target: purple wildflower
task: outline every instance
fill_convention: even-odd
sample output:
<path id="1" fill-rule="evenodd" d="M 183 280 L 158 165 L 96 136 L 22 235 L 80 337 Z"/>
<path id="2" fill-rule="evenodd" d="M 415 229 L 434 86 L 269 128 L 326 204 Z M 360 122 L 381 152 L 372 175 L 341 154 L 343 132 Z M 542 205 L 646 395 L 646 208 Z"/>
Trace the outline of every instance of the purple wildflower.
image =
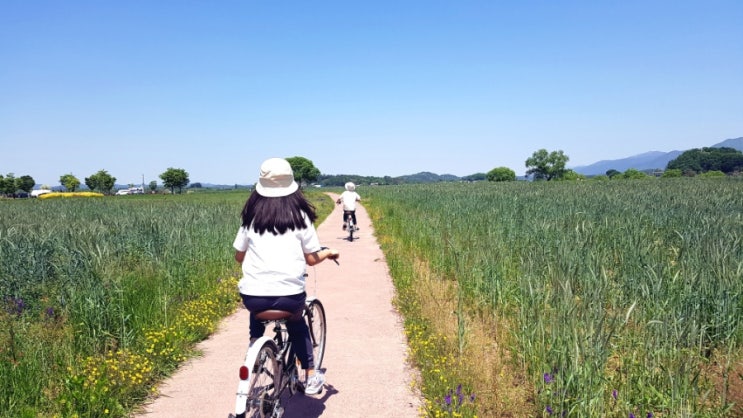
<path id="1" fill-rule="evenodd" d="M 472 393 L 469 398 L 470 402 L 474 402 L 475 398 L 476 397 L 474 393 Z"/>
<path id="2" fill-rule="evenodd" d="M 612 392 L 612 397 L 615 399 L 613 400 L 617 400 L 618 396 L 618 393 L 616 389 L 615 388 Z"/>
<path id="3" fill-rule="evenodd" d="M 630 413 L 629 416 L 629 418 L 636 418 L 634 414 L 632 413 Z"/>
<path id="4" fill-rule="evenodd" d="M 447 394 L 444 399 L 446 405 L 449 406 L 451 405 L 452 399 L 451 394 Z"/>
<path id="5" fill-rule="evenodd" d="M 26 307 L 26 305 L 23 299 L 21 298 L 17 298 L 14 300 L 15 306 L 15 312 L 17 315 L 21 315 Z"/>
<path id="6" fill-rule="evenodd" d="M 654 416 L 652 412 L 648 412 L 646 417 L 649 418 L 653 418 Z"/>
<path id="7" fill-rule="evenodd" d="M 552 382 L 553 380 L 553 376 L 548 373 L 544 373 L 544 375 L 543 375 L 545 383 L 548 384 Z"/>
<path id="8" fill-rule="evenodd" d="M 554 414 L 553 413 L 553 411 L 551 407 L 552 406 L 547 405 L 549 406 L 546 406 L 546 412 L 550 415 Z"/>
<path id="9" fill-rule="evenodd" d="M 54 318 L 55 314 L 54 308 L 52 307 L 47 307 L 45 311 L 47 317 L 50 318 Z"/>

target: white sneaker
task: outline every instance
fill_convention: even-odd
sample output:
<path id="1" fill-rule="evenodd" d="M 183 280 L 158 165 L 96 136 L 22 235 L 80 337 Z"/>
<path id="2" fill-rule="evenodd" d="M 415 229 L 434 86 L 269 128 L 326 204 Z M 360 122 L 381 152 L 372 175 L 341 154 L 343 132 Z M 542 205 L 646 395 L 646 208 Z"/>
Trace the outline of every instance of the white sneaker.
<path id="1" fill-rule="evenodd" d="M 308 395 L 314 395 L 322 392 L 323 386 L 325 382 L 325 378 L 323 373 L 319 371 L 315 371 L 313 375 L 309 377 L 305 385 L 305 389 L 304 393 Z"/>

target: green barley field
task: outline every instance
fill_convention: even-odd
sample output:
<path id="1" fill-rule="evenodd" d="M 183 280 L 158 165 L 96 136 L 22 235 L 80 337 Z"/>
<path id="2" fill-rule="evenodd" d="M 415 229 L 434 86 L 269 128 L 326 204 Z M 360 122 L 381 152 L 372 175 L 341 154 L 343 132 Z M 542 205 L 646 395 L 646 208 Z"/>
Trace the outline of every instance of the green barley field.
<path id="1" fill-rule="evenodd" d="M 231 192 L 79 198 L 0 200 L 0 293 L 3 305 L 0 311 L 0 417 L 35 417 L 40 416 L 83 417 L 124 416 L 150 395 L 157 382 L 193 353 L 193 345 L 213 332 L 220 319 L 233 311 L 239 300 L 235 286 L 239 271 L 231 245 L 240 222 L 240 212 L 248 194 L 247 190 Z M 333 209 L 333 203 L 323 195 L 310 194 L 323 218 Z"/>
<path id="2" fill-rule="evenodd" d="M 743 397 L 741 344 L 743 337 L 743 182 L 739 179 L 682 179 L 528 183 L 524 182 L 360 187 L 363 202 L 371 215 L 397 289 L 396 304 L 404 317 L 411 358 L 421 372 L 417 384 L 426 399 L 420 414 L 432 417 L 631 417 L 702 417 L 741 416 Z M 78 417 L 127 416 L 192 350 L 236 305 L 235 283 L 238 272 L 231 246 L 247 191 L 48 200 L 0 201 L 0 417 Z M 323 218 L 333 209 L 333 201 L 315 191 L 308 192 Z"/>
<path id="3" fill-rule="evenodd" d="M 743 389 L 741 351 L 743 340 L 743 181 L 739 179 L 697 179 L 685 178 L 620 181 L 448 184 L 368 188 L 361 189 L 398 290 L 398 305 L 404 314 L 412 355 L 421 371 L 421 386 L 426 398 L 425 416 L 692 417 L 742 416 Z"/>

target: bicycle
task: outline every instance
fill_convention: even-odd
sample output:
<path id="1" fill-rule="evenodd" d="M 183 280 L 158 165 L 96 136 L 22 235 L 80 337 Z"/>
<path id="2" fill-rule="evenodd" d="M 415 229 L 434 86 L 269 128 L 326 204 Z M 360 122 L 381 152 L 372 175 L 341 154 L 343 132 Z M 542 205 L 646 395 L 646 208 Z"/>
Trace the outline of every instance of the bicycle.
<path id="1" fill-rule="evenodd" d="M 255 315 L 267 325 L 273 324 L 274 337 L 266 336 L 260 337 L 249 346 L 244 363 L 239 370 L 239 379 L 235 409 L 235 414 L 229 414 L 227 418 L 281 418 L 285 410 L 281 403 L 281 397 L 288 388 L 291 396 L 297 393 L 304 393 L 304 386 L 299 375 L 298 359 L 293 351 L 286 326 L 287 318 L 292 315 L 290 311 L 268 310 Z M 324 306 L 317 297 L 309 297 L 306 301 L 303 316 L 308 325 L 316 372 L 321 369 L 326 340 L 326 322 Z"/>
<path id="2" fill-rule="evenodd" d="M 348 232 L 348 236 L 347 238 L 351 243 L 354 239 L 354 232 L 358 230 L 358 229 L 354 223 L 353 218 L 353 213 L 350 211 L 344 211 L 345 219 L 345 228 Z"/>

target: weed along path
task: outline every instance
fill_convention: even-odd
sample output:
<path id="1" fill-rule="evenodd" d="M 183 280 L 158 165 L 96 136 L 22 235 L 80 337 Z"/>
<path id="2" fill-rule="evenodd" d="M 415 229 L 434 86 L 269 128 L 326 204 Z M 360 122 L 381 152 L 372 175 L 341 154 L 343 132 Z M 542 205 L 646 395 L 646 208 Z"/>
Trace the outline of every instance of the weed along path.
<path id="1" fill-rule="evenodd" d="M 308 295 L 316 294 L 326 308 L 327 328 L 327 344 L 323 367 L 326 375 L 326 384 L 322 394 L 312 396 L 296 395 L 285 403 L 285 418 L 340 418 L 367 417 L 402 418 L 419 416 L 420 398 L 410 386 L 415 372 L 409 368 L 406 356 L 407 346 L 400 317 L 392 305 L 394 291 L 385 260 L 373 233 L 373 227 L 364 207 L 357 208 L 358 238 L 349 243 L 342 228 L 342 209 L 338 206 L 317 229 L 323 245 L 338 249 L 341 254 L 339 266 L 329 260 L 308 269 L 307 289 Z M 188 362 L 159 387 L 159 396 L 143 407 L 137 418 L 182 417 L 226 417 L 234 409 L 239 367 L 243 361 L 248 342 L 248 312 L 241 307 L 236 313 L 225 319 L 216 333 L 197 347 L 204 354 Z M 335 200 L 338 196 L 329 194 Z"/>

